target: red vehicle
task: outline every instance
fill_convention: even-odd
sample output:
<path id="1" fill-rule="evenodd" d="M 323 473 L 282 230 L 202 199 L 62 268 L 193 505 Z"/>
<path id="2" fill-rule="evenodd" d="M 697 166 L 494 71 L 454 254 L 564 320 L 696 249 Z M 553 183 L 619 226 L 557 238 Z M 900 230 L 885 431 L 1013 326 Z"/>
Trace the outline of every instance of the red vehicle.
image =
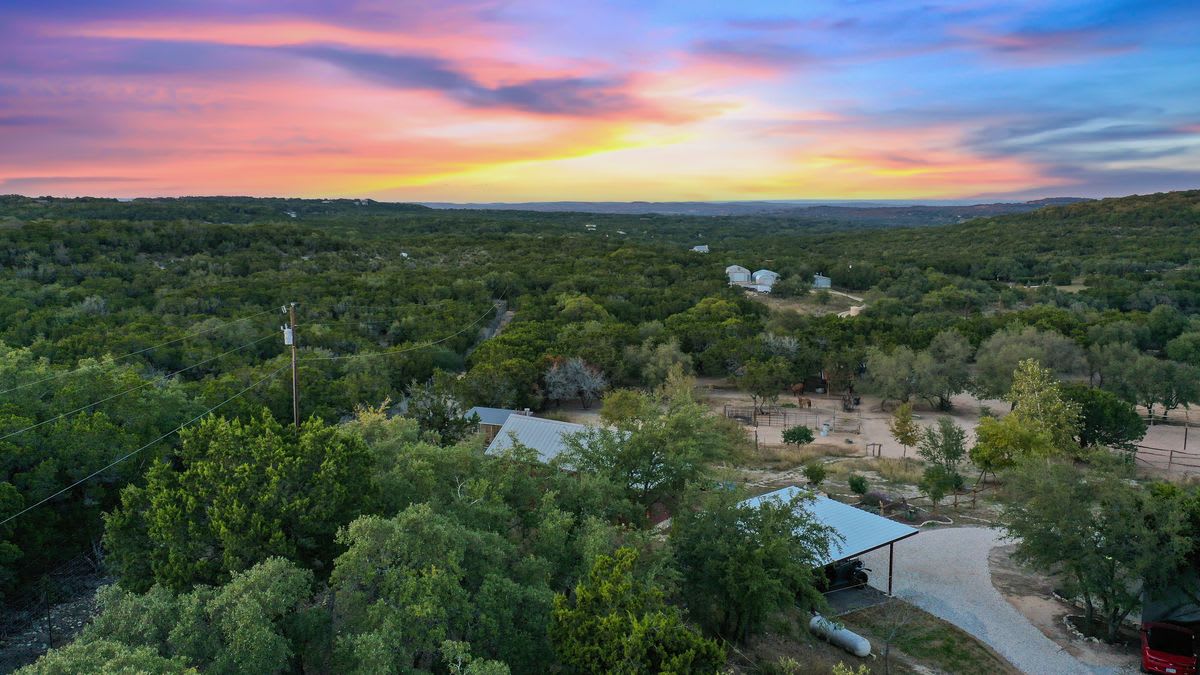
<path id="1" fill-rule="evenodd" d="M 1187 626 L 1173 623 L 1152 621 L 1143 623 L 1140 631 L 1141 641 L 1142 668 L 1145 672 L 1169 675 L 1197 675 L 1197 645 L 1196 626 Z"/>

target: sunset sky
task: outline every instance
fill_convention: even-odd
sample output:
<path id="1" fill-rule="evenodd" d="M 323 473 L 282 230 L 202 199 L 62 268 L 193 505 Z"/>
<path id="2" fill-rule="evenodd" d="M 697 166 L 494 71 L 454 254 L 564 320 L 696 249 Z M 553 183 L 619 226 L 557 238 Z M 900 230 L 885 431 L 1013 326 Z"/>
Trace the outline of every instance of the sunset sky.
<path id="1" fill-rule="evenodd" d="M 1106 196 L 1200 187 L 1200 1 L 1079 2 L 959 0 L 925 3 L 870 1 L 505 2 L 301 1 L 0 0 L 0 193 L 119 196 L 216 194 L 361 197 L 405 201 L 895 199 L 1031 198 L 1051 195 Z"/>

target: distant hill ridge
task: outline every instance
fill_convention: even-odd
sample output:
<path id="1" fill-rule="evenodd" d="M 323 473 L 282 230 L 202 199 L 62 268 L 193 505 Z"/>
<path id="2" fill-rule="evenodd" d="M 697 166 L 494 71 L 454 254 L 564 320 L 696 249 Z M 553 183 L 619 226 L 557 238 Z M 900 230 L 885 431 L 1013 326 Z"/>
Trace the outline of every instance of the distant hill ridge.
<path id="1" fill-rule="evenodd" d="M 1027 212 L 1048 206 L 1064 205 L 1091 200 L 1075 197 L 1055 197 L 1024 202 L 973 204 L 915 204 L 863 201 L 845 203 L 805 204 L 771 201 L 745 202 L 579 202 L 473 203 L 463 204 L 430 201 L 423 204 L 438 209 L 455 209 L 589 213 L 615 215 L 751 216 L 791 217 L 809 220 L 832 220 L 883 225 L 931 225 L 955 223 L 975 218 Z"/>
<path id="2" fill-rule="evenodd" d="M 153 220 L 186 219 L 205 222 L 246 223 L 277 219 L 283 220 L 351 215 L 383 215 L 432 211 L 429 207 L 408 203 L 381 202 L 370 199 L 311 199 L 264 197 L 228 196 L 157 197 L 126 199 L 83 197 L 78 198 L 32 197 L 17 195 L 0 195 L 0 211 L 13 217 L 34 218 L 45 216 L 92 218 L 115 218 L 140 221 Z"/>
<path id="3" fill-rule="evenodd" d="M 553 202 L 456 204 L 383 202 L 370 199 L 311 199 L 233 196 L 140 198 L 129 200 L 87 197 L 67 198 L 0 195 L 0 217 L 12 219 L 65 218 L 127 219 L 137 221 L 182 219 L 221 223 L 243 223 L 371 216 L 432 215 L 439 210 L 474 211 L 476 217 L 502 212 L 522 223 L 521 213 L 574 216 L 573 221 L 592 215 L 602 217 L 638 216 L 656 221 L 653 230 L 666 224 L 658 218 L 752 217 L 781 226 L 791 223 L 816 226 L 885 228 L 967 224 L 977 220 L 1029 225 L 1055 220 L 1072 221 L 1119 217 L 1123 225 L 1136 211 L 1145 213 L 1139 220 L 1163 217 L 1164 209 L 1178 217 L 1180 204 L 1197 202 L 1198 190 L 1099 199 L 1058 197 L 1019 202 L 1001 202 L 974 204 L 928 204 L 873 202 L 810 204 L 776 201 L 746 202 Z"/>

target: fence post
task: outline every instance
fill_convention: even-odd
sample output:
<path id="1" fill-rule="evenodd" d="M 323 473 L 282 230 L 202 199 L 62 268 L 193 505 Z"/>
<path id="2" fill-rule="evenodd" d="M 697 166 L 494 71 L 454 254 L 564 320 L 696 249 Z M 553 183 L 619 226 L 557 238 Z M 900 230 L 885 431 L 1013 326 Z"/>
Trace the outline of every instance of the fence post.
<path id="1" fill-rule="evenodd" d="M 1170 472 L 1172 468 L 1173 462 L 1174 449 L 1170 448 L 1169 450 L 1167 471 Z"/>

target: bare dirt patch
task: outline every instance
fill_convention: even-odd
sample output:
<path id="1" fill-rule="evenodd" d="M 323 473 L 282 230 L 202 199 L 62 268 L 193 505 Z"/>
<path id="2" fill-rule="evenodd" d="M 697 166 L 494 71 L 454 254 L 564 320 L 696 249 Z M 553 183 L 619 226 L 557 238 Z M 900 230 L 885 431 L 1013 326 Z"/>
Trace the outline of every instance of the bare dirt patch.
<path id="1" fill-rule="evenodd" d="M 836 418 L 859 430 L 856 432 L 832 430 L 827 436 L 817 438 L 819 442 L 855 447 L 859 454 L 865 455 L 867 444 L 880 444 L 880 456 L 897 458 L 914 455 L 914 448 L 905 448 L 894 441 L 888 426 L 895 408 L 893 404 L 884 405 L 877 396 L 860 395 L 860 404 L 853 412 L 842 411 L 842 400 L 840 395 L 806 393 L 802 396 L 811 403 L 811 407 L 798 408 L 796 399 L 781 391 L 778 403 L 782 412 L 809 417 L 823 422 Z M 915 402 L 915 417 L 921 426 L 933 426 L 940 417 L 947 416 L 968 432 L 967 445 L 974 443 L 974 431 L 978 424 L 983 408 L 1001 416 L 1009 410 L 1005 401 L 979 399 L 964 393 L 952 398 L 953 408 L 949 411 L 937 411 L 920 402 Z M 709 404 L 714 413 L 724 415 L 727 407 L 750 408 L 753 404 L 749 395 L 739 390 L 727 380 L 716 378 L 704 378 L 698 381 L 698 395 Z M 760 445 L 782 445 L 783 425 L 771 425 L 760 419 L 759 426 L 746 425 L 747 432 L 753 438 L 756 430 Z"/>
<path id="2" fill-rule="evenodd" d="M 821 303 L 815 293 L 793 298 L 784 298 L 756 293 L 749 293 L 750 297 L 765 305 L 774 311 L 786 312 L 790 311 L 809 316 L 821 316 L 843 312 L 860 303 L 847 296 L 838 294 L 828 294 L 826 303 Z"/>

